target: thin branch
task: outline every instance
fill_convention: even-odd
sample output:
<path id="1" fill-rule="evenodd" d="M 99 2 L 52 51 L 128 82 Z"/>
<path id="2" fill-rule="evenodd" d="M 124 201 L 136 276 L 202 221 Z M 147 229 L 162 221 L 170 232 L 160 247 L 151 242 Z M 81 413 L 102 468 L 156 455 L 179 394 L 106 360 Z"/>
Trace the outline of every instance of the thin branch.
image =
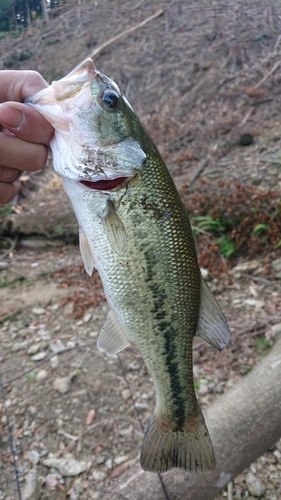
<path id="1" fill-rule="evenodd" d="M 158 17 L 165 12 L 164 11 L 163 9 L 159 9 L 158 11 L 141 22 L 136 25 L 129 28 L 125 30 L 117 35 L 113 37 L 112 37 L 92 51 L 90 55 L 87 57 L 93 58 L 103 50 L 116 41 L 127 36 L 129 34 L 133 32 L 139 28 L 143 26 L 152 20 Z"/>
<path id="2" fill-rule="evenodd" d="M 274 73 L 279 67 L 281 63 L 281 62 L 279 59 L 273 66 L 264 76 L 264 77 L 253 87 L 258 88 Z"/>
<path id="3" fill-rule="evenodd" d="M 4 239 L 8 239 L 11 244 L 10 248 L 2 254 L 0 254 L 0 258 L 3 259 L 4 259 L 14 250 L 16 246 L 18 241 L 18 238 L 17 235 L 13 241 L 9 238 L 2 238 Z"/>
<path id="4" fill-rule="evenodd" d="M 201 175 L 208 165 L 210 161 L 210 157 L 208 155 L 206 158 L 198 169 L 194 176 L 189 185 L 189 189 L 191 189 L 197 180 Z"/>
<path id="5" fill-rule="evenodd" d="M 90 342 L 63 349 L 55 353 L 53 353 L 48 356 L 39 362 L 31 368 L 27 369 L 23 371 L 11 378 L 3 381 L 2 384 L 4 386 L 28 374 L 40 367 L 54 356 L 63 354 L 70 351 L 77 349 L 81 349 L 89 347 L 97 343 L 95 342 L 97 341 L 90 341 Z"/>

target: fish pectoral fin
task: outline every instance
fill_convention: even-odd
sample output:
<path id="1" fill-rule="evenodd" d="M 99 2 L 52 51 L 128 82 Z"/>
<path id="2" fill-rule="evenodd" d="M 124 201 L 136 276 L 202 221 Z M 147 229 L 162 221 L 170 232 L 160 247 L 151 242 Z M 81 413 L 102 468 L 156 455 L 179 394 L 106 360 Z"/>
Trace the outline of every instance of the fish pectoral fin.
<path id="1" fill-rule="evenodd" d="M 116 212 L 114 206 L 112 202 L 108 202 L 108 211 L 106 215 L 102 219 L 103 225 L 109 242 L 112 248 L 117 254 L 121 256 L 126 253 L 126 241 L 127 241 L 125 229 L 123 224 Z"/>
<path id="2" fill-rule="evenodd" d="M 86 236 L 84 231 L 80 225 L 79 230 L 79 243 L 81 255 L 83 260 L 86 272 L 91 276 L 95 267 L 94 262 L 93 256 Z"/>
<path id="3" fill-rule="evenodd" d="M 116 319 L 111 310 L 108 314 L 106 321 L 99 335 L 97 343 L 97 347 L 101 352 L 105 352 L 109 356 L 114 355 L 130 345 L 130 344 L 125 336 Z"/>
<path id="4" fill-rule="evenodd" d="M 198 325 L 196 334 L 218 350 L 221 350 L 228 345 L 230 338 L 230 333 L 228 325 L 224 315 L 214 296 L 202 276 L 201 277 L 201 300 Z"/>

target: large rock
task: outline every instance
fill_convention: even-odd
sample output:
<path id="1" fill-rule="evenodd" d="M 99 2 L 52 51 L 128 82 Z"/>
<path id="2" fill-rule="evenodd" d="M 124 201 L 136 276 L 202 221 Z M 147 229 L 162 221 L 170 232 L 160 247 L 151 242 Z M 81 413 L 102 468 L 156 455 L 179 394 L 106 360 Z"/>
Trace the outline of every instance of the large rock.
<path id="1" fill-rule="evenodd" d="M 78 475 L 83 472 L 87 469 L 87 465 L 86 461 L 78 461 L 73 458 L 59 458 L 51 457 L 43 461 L 43 464 L 48 467 L 58 469 L 62 476 L 70 477 Z"/>

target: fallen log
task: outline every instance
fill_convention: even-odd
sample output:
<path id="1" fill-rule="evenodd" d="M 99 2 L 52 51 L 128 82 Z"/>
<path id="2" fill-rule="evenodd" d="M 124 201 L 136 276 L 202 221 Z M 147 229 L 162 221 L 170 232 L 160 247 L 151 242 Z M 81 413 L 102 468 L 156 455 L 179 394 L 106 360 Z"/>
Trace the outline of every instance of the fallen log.
<path id="1" fill-rule="evenodd" d="M 220 397 L 207 411 L 205 417 L 212 440 L 216 455 L 216 469 L 212 472 L 192 474 L 176 469 L 162 475 L 167 492 L 166 497 L 160 483 L 157 474 L 143 472 L 138 464 L 125 472 L 118 480 L 114 481 L 103 491 L 101 496 L 102 500 L 163 500 L 167 498 L 171 500 L 213 500 L 220 489 L 226 486 L 228 482 L 240 473 L 275 444 L 281 436 L 281 336 L 268 355 L 254 367 L 252 371 L 246 376 L 232 389 Z"/>

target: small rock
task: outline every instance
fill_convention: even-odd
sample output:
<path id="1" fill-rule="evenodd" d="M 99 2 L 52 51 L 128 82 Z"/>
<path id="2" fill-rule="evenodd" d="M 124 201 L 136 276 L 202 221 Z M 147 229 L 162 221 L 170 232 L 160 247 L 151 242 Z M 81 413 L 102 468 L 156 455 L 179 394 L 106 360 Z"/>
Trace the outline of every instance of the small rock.
<path id="1" fill-rule="evenodd" d="M 71 386 L 71 379 L 68 377 L 61 377 L 63 378 L 58 378 L 53 382 L 53 386 L 55 390 L 56 390 L 62 394 L 64 394 L 68 392 Z"/>
<path id="2" fill-rule="evenodd" d="M 90 313 L 85 313 L 83 318 L 83 322 L 86 323 L 87 323 L 91 320 L 92 316 L 92 314 Z"/>
<path id="3" fill-rule="evenodd" d="M 113 461 L 112 458 L 108 458 L 110 459 L 107 459 L 105 464 L 107 468 L 108 469 L 110 469 L 111 470 L 113 465 Z"/>
<path id="4" fill-rule="evenodd" d="M 149 408 L 148 404 L 144 403 L 135 402 L 135 407 L 140 411 L 145 411 Z"/>
<path id="5" fill-rule="evenodd" d="M 58 356 L 53 356 L 50 360 L 50 362 L 52 369 L 56 369 L 59 365 L 59 360 Z"/>
<path id="6" fill-rule="evenodd" d="M 46 310 L 42 308 L 38 307 L 34 307 L 32 310 L 32 313 L 37 316 L 43 315 L 46 314 Z"/>
<path id="7" fill-rule="evenodd" d="M 28 472 L 28 473 L 25 479 L 25 483 L 22 494 L 22 499 L 25 500 L 39 500 L 40 496 L 40 485 L 37 479 L 37 472 L 34 468 Z"/>
<path id="8" fill-rule="evenodd" d="M 273 325 L 271 329 L 272 333 L 273 338 L 274 337 L 281 334 L 281 323 L 280 323 Z"/>
<path id="9" fill-rule="evenodd" d="M 0 261 L 0 270 L 4 270 L 8 268 L 8 263 L 3 261 Z"/>
<path id="10" fill-rule="evenodd" d="M 208 269 L 204 268 L 200 268 L 201 274 L 204 279 L 207 279 L 209 274 L 209 273 Z"/>
<path id="11" fill-rule="evenodd" d="M 265 493 L 266 489 L 265 487 L 259 479 L 250 472 L 247 474 L 246 481 L 247 487 L 250 494 L 255 497 L 259 497 L 263 495 Z"/>
<path id="12" fill-rule="evenodd" d="M 244 305 L 255 306 L 256 306 L 257 302 L 257 300 L 249 298 L 247 300 L 246 298 L 243 302 Z"/>
<path id="13" fill-rule="evenodd" d="M 277 258 L 279 259 L 274 259 L 276 260 L 272 261 L 272 266 L 273 268 L 276 272 L 281 271 L 281 258 Z"/>
<path id="14" fill-rule="evenodd" d="M 130 362 L 127 367 L 128 370 L 135 371 L 139 371 L 140 369 L 140 365 L 138 361 L 134 360 L 135 361 Z"/>
<path id="15" fill-rule="evenodd" d="M 127 455 L 123 455 L 125 456 L 118 456 L 114 458 L 114 463 L 117 465 L 119 465 L 127 461 L 128 459 L 129 461 L 129 456 Z"/>
<path id="16" fill-rule="evenodd" d="M 56 475 L 52 474 L 50 474 L 46 476 L 46 480 L 45 484 L 49 490 L 55 490 L 58 483 L 58 479 L 57 479 Z"/>
<path id="17" fill-rule="evenodd" d="M 254 271 L 260 266 L 260 262 L 257 260 L 252 260 L 239 264 L 233 268 L 230 272 L 230 274 L 249 273 L 253 272 Z M 281 271 L 281 266 L 280 269 Z"/>
<path id="18" fill-rule="evenodd" d="M 89 334 L 89 337 L 92 338 L 96 338 L 98 336 L 99 332 L 95 331 L 91 331 Z"/>
<path id="19" fill-rule="evenodd" d="M 105 457 L 103 455 L 99 455 L 96 459 L 96 463 L 99 465 L 103 464 L 105 461 Z"/>
<path id="20" fill-rule="evenodd" d="M 16 342 L 12 345 L 11 350 L 12 352 L 16 352 L 20 350 L 24 349 L 28 346 L 30 342 L 29 340 L 27 340 L 20 342 Z"/>
<path id="21" fill-rule="evenodd" d="M 103 481 L 107 478 L 107 474 L 101 471 L 97 470 L 93 470 L 92 474 L 92 478 L 98 483 Z"/>
<path id="22" fill-rule="evenodd" d="M 48 372 L 45 370 L 43 369 L 39 371 L 36 376 L 36 380 L 40 382 L 41 381 L 47 378 L 48 376 Z"/>
<path id="23" fill-rule="evenodd" d="M 40 361 L 44 359 L 47 355 L 47 353 L 42 351 L 43 352 L 39 352 L 31 357 L 31 360 L 34 361 Z"/>
<path id="24" fill-rule="evenodd" d="M 34 465 L 38 464 L 40 459 L 40 453 L 35 450 L 31 450 L 29 454 L 29 461 Z"/>
<path id="25" fill-rule="evenodd" d="M 35 343 L 33 344 L 29 347 L 29 348 L 27 352 L 29 355 L 33 355 L 37 353 L 38 353 L 38 350 L 39 352 L 41 345 L 40 347 L 40 343 Z"/>
<path id="26" fill-rule="evenodd" d="M 131 396 L 130 390 L 128 389 L 124 389 L 121 393 L 121 395 L 123 399 L 124 400 L 128 400 Z"/>
<path id="27" fill-rule="evenodd" d="M 46 467 L 58 469 L 61 475 L 67 477 L 73 477 L 81 473 L 86 471 L 87 465 L 86 461 L 78 461 L 73 458 L 58 458 L 52 457 L 43 461 L 43 465 L 48 466 Z"/>
<path id="28" fill-rule="evenodd" d="M 207 394 L 208 392 L 208 384 L 207 380 L 203 379 L 201 379 L 199 385 L 198 393 L 202 396 Z"/>
<path id="29" fill-rule="evenodd" d="M 62 340 L 58 340 L 55 342 L 50 344 L 50 350 L 54 353 L 56 354 L 57 353 L 64 349 L 65 349 L 65 345 L 60 341 Z"/>
<path id="30" fill-rule="evenodd" d="M 120 429 L 118 432 L 119 435 L 123 437 L 126 437 L 130 435 L 131 433 L 132 435 L 133 429 L 133 425 L 131 425 L 125 429 Z"/>

